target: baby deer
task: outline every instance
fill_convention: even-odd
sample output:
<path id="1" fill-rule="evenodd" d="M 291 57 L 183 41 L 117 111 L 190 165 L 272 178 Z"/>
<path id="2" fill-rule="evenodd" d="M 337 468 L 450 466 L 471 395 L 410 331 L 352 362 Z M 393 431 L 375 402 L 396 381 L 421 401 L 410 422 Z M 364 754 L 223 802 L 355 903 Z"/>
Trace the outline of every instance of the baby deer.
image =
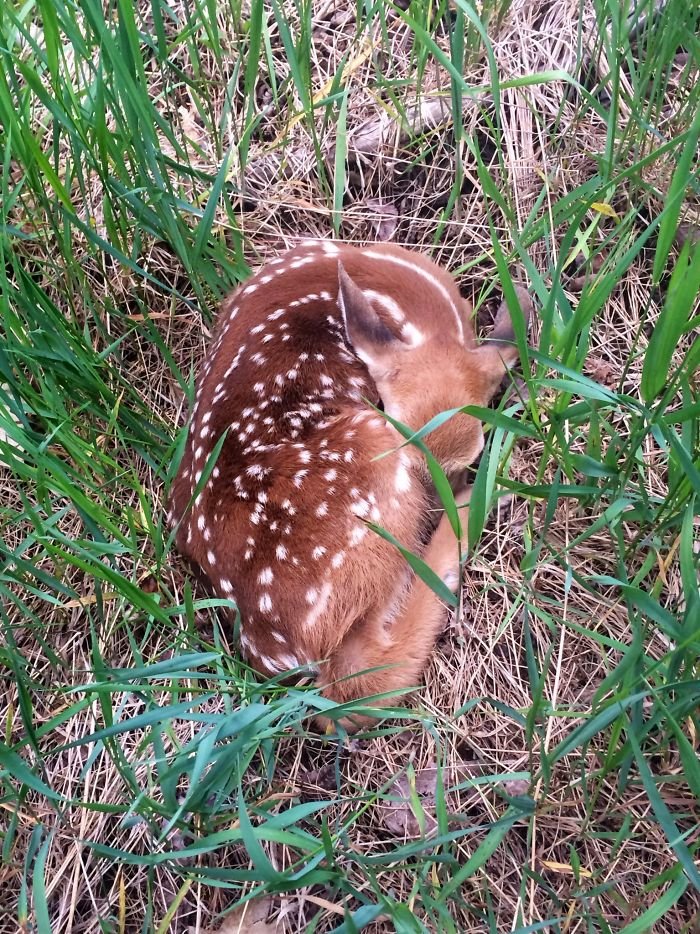
<path id="1" fill-rule="evenodd" d="M 378 460 L 377 455 L 397 448 L 404 439 L 365 400 L 416 430 L 439 412 L 468 404 L 486 406 L 517 356 L 508 310 L 502 305 L 489 341 L 476 346 L 469 311 L 451 277 L 423 255 L 387 243 L 362 249 L 340 243 L 308 241 L 267 264 L 222 304 L 216 336 L 198 382 L 185 452 L 172 487 L 168 519 L 177 529 L 176 546 L 208 579 L 217 595 L 236 602 L 241 616 L 241 648 L 249 664 L 268 676 L 303 666 L 314 667 L 325 695 L 338 702 L 415 686 L 447 615 L 441 600 L 411 571 L 397 548 L 368 528 L 365 520 L 381 525 L 409 551 L 416 553 L 453 589 L 458 588 L 460 565 L 457 540 L 445 515 L 425 546 L 430 486 L 424 458 L 412 444 Z M 453 473 L 472 463 L 484 445 L 480 421 L 460 413 L 426 436 L 426 443 L 444 469 Z M 212 468 L 211 454 L 224 433 L 226 437 Z M 523 315 L 529 317 L 529 298 L 522 292 Z"/>

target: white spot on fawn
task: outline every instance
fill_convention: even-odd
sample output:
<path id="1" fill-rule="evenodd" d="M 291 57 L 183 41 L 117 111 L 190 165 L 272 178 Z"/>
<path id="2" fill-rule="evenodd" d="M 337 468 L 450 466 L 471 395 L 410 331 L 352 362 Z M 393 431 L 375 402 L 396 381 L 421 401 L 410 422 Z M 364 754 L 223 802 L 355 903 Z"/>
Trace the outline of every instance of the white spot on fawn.
<path id="1" fill-rule="evenodd" d="M 274 575 L 271 567 L 266 567 L 259 573 L 258 578 L 258 583 L 265 585 L 272 583 Z"/>
<path id="2" fill-rule="evenodd" d="M 261 612 L 266 613 L 271 612 L 272 608 L 272 600 L 270 594 L 265 593 L 261 595 L 259 602 L 259 608 Z"/>
<path id="3" fill-rule="evenodd" d="M 332 585 L 328 580 L 323 586 L 320 594 L 315 589 L 313 592 L 313 599 L 309 601 L 307 593 L 307 602 L 312 604 L 317 600 L 316 604 L 305 619 L 305 627 L 311 627 L 315 624 L 326 609 L 332 590 Z"/>
<path id="4" fill-rule="evenodd" d="M 336 553 L 331 560 L 332 567 L 336 569 L 340 567 L 344 563 L 346 555 L 346 552 L 341 550 L 341 551 Z"/>
<path id="5" fill-rule="evenodd" d="M 353 529 L 350 535 L 349 540 L 351 546 L 357 546 L 364 538 L 367 534 L 367 528 L 363 525 L 356 525 Z"/>
<path id="6" fill-rule="evenodd" d="M 402 455 L 399 465 L 397 468 L 395 476 L 395 488 L 397 492 L 407 492 L 411 487 L 411 477 L 407 468 L 408 457 L 407 459 L 405 455 Z"/>
<path id="7" fill-rule="evenodd" d="M 353 503 L 351 507 L 353 514 L 359 517 L 363 517 L 367 515 L 370 509 L 370 505 L 368 501 L 362 498 Z"/>
<path id="8" fill-rule="evenodd" d="M 401 329 L 401 335 L 405 342 L 414 347 L 421 345 L 425 340 L 425 334 L 410 322 L 406 322 Z"/>

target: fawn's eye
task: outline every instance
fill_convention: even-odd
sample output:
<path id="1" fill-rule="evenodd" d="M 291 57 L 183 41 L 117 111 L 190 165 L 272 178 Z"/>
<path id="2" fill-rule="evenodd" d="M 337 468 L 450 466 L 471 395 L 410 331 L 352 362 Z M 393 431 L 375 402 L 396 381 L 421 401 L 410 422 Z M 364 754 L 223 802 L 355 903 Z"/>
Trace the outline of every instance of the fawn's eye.
<path id="1" fill-rule="evenodd" d="M 379 398 L 376 406 L 380 411 L 384 412 L 385 410 L 383 399 Z"/>

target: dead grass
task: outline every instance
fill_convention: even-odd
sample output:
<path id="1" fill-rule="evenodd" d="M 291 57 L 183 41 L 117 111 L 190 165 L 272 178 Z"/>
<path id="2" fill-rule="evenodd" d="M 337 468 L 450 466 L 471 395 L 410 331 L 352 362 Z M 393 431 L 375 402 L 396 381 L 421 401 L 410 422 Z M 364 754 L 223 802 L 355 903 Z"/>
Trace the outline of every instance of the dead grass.
<path id="1" fill-rule="evenodd" d="M 354 743 L 341 752 L 324 742 L 289 736 L 277 747 L 275 777 L 269 788 L 251 774 L 256 795 L 308 799 L 341 792 L 326 818 L 336 829 L 347 820 L 346 851 L 378 856 L 398 843 L 387 826 L 385 801 L 395 775 L 410 763 L 418 774 L 441 761 L 447 774 L 539 772 L 544 755 L 563 739 L 616 663 L 633 634 L 625 605 L 613 587 L 592 592 L 575 578 L 616 573 L 616 553 L 606 529 L 567 552 L 572 580 L 556 556 L 590 525 L 591 513 L 577 501 L 561 500 L 547 526 L 545 549 L 533 575 L 524 574 L 520 562 L 532 544 L 524 530 L 542 528 L 545 508 L 514 496 L 495 511 L 467 571 L 461 610 L 439 642 L 421 690 L 411 701 L 442 726 L 438 732 L 419 727 Z M 590 905 L 617 931 L 653 904 L 660 891 L 644 887 L 675 863 L 638 780 L 618 791 L 615 771 L 603 767 L 609 746 L 601 740 L 559 762 L 533 786 L 537 815 L 516 825 L 506 840 L 466 884 L 452 917 L 458 931 L 510 930 L 560 918 L 546 930 L 585 931 Z M 403 142 L 392 104 L 376 90 L 376 62 L 386 61 L 385 78 L 406 81 L 396 93 L 407 105 L 449 90 L 448 74 L 429 60 L 419 89 L 412 84 L 415 48 L 409 29 L 389 14 L 386 49 L 379 29 L 357 41 L 351 3 L 314 3 L 312 90 L 321 93 L 350 52 L 348 135 L 351 160 L 340 235 L 359 243 L 381 235 L 427 250 L 458 275 L 464 294 L 480 299 L 485 279 L 493 279 L 492 242 L 474 156 L 464 147 L 465 181 L 453 214 L 441 221 L 454 178 L 454 136 L 448 125 Z M 118 766 L 122 755 L 134 763 L 143 783 L 156 789 L 141 730 L 120 737 L 121 754 L 98 757 L 88 772 L 91 744 L 54 756 L 46 784 L 67 798 L 78 793 L 80 804 L 54 807 L 33 791 L 13 813 L 24 848 L 38 819 L 55 831 L 45 866 L 53 932 L 97 933 L 111 917 L 109 930 L 198 931 L 214 926 L 217 914 L 238 899 L 229 889 L 202 885 L 188 872 L 190 865 L 128 866 L 100 859 L 84 841 L 145 853 L 153 852 L 153 828 L 109 810 L 128 794 Z M 497 153 L 479 103 L 465 105 L 464 130 L 478 138 L 493 174 L 502 160 L 501 183 L 523 225 L 547 178 L 550 192 L 540 211 L 546 216 L 552 201 L 588 180 L 591 154 L 605 149 L 606 127 L 600 116 L 568 99 L 564 81 L 552 81 L 503 93 L 502 147 Z M 264 113 L 243 171 L 232 162 L 230 177 L 244 183 L 236 218 L 245 239 L 247 261 L 256 266 L 304 237 L 332 235 L 332 215 L 306 120 L 293 117 L 300 103 L 291 95 L 278 107 L 263 72 L 256 94 Z M 95 300 L 105 299 L 104 333 L 89 336 L 99 346 L 124 335 L 124 376 L 147 407 L 172 426 L 184 421 L 184 395 L 139 318 L 145 312 L 185 375 L 196 369 L 207 343 L 207 329 L 194 307 L 95 260 L 93 252 L 75 240 L 75 255 Z M 557 68 L 575 75 L 582 51 L 595 47 L 597 28 L 591 7 L 563 2 L 516 0 L 489 32 L 501 80 Z M 56 718 L 66 700 L 52 687 L 57 669 L 76 686 L 91 681 L 93 665 L 83 606 L 47 604 L 39 592 L 22 596 L 45 624 L 41 633 L 24 628 L 19 604 L 9 612 L 35 688 L 35 726 Z M 642 254 L 619 284 L 593 327 L 586 372 L 602 383 L 638 397 L 644 339 L 633 346 L 643 310 L 653 323 L 659 296 L 651 286 L 649 258 Z M 180 185 L 182 197 L 198 204 L 238 123 L 222 118 L 233 67 L 201 48 L 199 65 L 211 88 L 205 111 L 228 131 L 216 141 L 200 118 L 202 104 L 186 88 L 170 96 L 154 61 L 149 88 L 200 176 Z M 106 663 L 118 668 L 134 658 L 134 634 L 142 657 L 154 662 L 173 650 L 173 633 L 152 622 L 147 632 L 133 632 L 131 610 L 123 598 L 103 596 L 107 628 L 97 636 Z M 475 831 L 453 845 L 465 863 L 504 811 L 503 797 L 491 783 L 464 788 L 448 796 L 454 825 Z M 382 890 L 412 908 L 420 863 L 409 858 L 377 865 L 374 890 L 360 865 L 348 857 L 345 869 L 358 892 Z M 305 932 L 323 900 L 340 909 L 348 898 L 322 886 L 274 897 L 271 905 L 281 931 Z M 692 842 L 698 840 L 697 803 L 680 781 L 682 762 L 671 750 L 658 767 L 661 794 Z M 506 711 L 528 711 L 535 690 L 526 659 L 528 638 L 540 659 L 552 652 L 541 690 L 549 708 L 570 713 L 530 727 Z M 190 296 L 183 268 L 163 243 L 146 242 L 143 268 Z M 0 869 L 0 931 L 15 930 L 21 867 L 15 858 Z M 509 475 L 520 483 L 541 483 L 540 466 L 547 456 L 540 445 L 524 440 L 513 451 Z M 655 932 L 691 931 L 700 916 L 699 895 L 690 888 L 655 926 Z M 103 716 L 95 702 L 51 731 L 54 746 L 98 730 Z M 156 472 L 136 452 L 120 451 L 117 460 L 138 474 L 160 512 L 163 493 Z M 673 549 L 659 556 L 663 605 L 675 607 L 682 591 Z M 149 545 L 141 553 L 117 557 L 121 573 L 143 582 L 156 565 Z M 10 680 L 1 703 L 7 740 L 20 740 L 19 696 Z M 529 255 L 545 281 L 555 265 L 557 238 L 534 245 Z M 161 587 L 181 601 L 189 574 L 173 555 Z M 650 493 L 667 489 L 659 451 L 644 450 Z M 687 64 L 679 63 L 677 82 L 669 85 L 667 134 L 678 133 L 674 92 L 691 79 Z M 381 122 L 380 147 L 352 157 L 353 140 Z M 176 616 L 184 646 L 211 642 L 210 617 L 198 633 Z M 99 178 L 93 178 L 88 207 L 97 231 L 105 234 Z M 248 867 L 248 854 L 240 845 L 216 853 L 219 865 Z M 264 849 L 278 870 L 294 861 L 284 843 L 268 843 Z M 326 166 L 332 167 L 335 127 L 317 128 Z M 125 717 L 143 709 L 138 694 L 126 692 L 114 699 Z M 114 483 L 119 508 L 139 511 L 137 495 Z M 488 83 L 486 63 L 477 57 L 466 75 L 475 86 Z M 65 580 L 88 598 L 93 591 L 76 570 L 64 569 Z M 657 632 L 646 648 L 651 659 L 663 656 L 668 647 Z M 315 931 L 333 931 L 343 918 L 328 909 Z M 231 220 L 221 209 L 212 236 L 228 238 Z M 289 67 L 280 45 L 272 49 L 279 82 Z M 65 307 L 60 278 L 44 288 Z M 473 697 L 484 699 L 454 720 L 450 715 Z M 175 725 L 180 742 L 192 735 L 193 723 Z M 246 104 L 234 86 L 232 106 L 235 114 Z M 107 309 L 114 302 L 129 310 L 112 319 Z M 182 845 L 178 830 L 160 848 Z M 508 224 L 498 231 L 508 255 Z M 380 920 L 364 930 L 394 930 Z M 617 413 L 620 434 L 625 434 L 625 414 Z M 231 633 L 220 631 L 220 644 L 229 645 Z M 652 182 L 662 191 L 668 180 L 656 176 Z M 140 4 L 147 25 L 150 4 Z M 180 159 L 170 142 L 162 149 Z"/>

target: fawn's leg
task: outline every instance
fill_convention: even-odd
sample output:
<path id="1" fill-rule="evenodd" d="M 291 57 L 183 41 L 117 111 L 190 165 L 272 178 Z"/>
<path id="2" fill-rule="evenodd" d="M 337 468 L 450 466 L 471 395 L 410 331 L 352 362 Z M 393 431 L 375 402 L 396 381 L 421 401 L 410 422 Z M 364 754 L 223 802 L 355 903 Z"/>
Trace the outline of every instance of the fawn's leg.
<path id="1" fill-rule="evenodd" d="M 395 616 L 392 608 L 389 620 L 384 616 L 373 617 L 351 630 L 322 669 L 321 680 L 326 686 L 324 694 L 340 703 L 353 699 L 417 685 L 426 662 L 443 627 L 448 610 L 433 591 L 416 575 Z M 457 541 L 447 516 L 443 515 L 423 555 L 423 559 L 453 591 L 457 591 L 460 581 L 460 565 Z M 345 729 L 355 730 L 374 721 L 369 717 L 353 716 L 340 722 Z M 458 505 L 468 499 L 469 490 L 456 494 Z M 391 666 L 383 670 L 347 677 L 380 666 Z M 464 526 L 467 518 L 467 508 L 462 508 L 459 515 Z M 322 716 L 316 722 L 324 729 L 330 721 Z M 375 705 L 391 701 L 371 702 Z"/>

